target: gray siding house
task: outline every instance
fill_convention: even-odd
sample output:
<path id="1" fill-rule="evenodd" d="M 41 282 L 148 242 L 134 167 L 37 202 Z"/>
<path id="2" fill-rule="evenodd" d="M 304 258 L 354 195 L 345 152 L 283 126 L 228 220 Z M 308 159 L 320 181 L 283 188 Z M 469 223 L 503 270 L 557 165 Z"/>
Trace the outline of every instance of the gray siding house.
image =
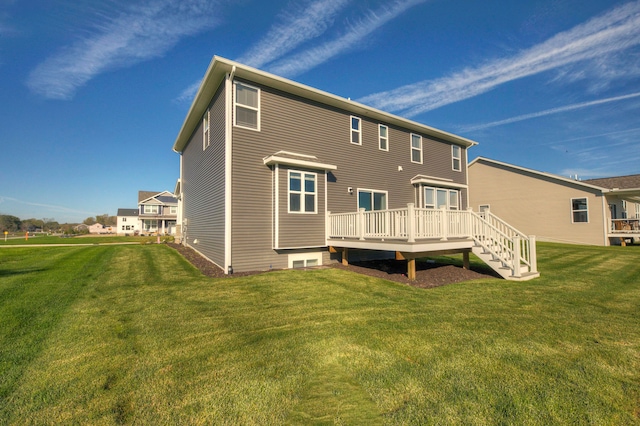
<path id="1" fill-rule="evenodd" d="M 357 256 L 393 256 L 411 261 L 420 254 L 438 252 L 468 252 L 479 245 L 470 227 L 481 216 L 468 217 L 467 150 L 476 142 L 219 57 L 214 56 L 172 148 L 180 155 L 180 176 L 177 184 L 183 244 L 193 248 L 228 273 L 312 266 Z M 513 274 L 522 275 L 519 265 Z"/>

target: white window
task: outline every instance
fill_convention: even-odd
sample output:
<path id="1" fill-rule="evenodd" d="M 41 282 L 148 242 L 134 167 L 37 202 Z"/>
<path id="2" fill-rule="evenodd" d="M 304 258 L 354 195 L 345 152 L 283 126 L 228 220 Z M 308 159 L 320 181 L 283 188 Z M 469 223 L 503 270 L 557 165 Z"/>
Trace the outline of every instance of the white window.
<path id="1" fill-rule="evenodd" d="M 122 220 L 122 222 L 126 222 L 127 218 L 125 217 L 123 217 Z"/>
<path id="2" fill-rule="evenodd" d="M 143 222 L 143 229 L 146 231 L 152 231 L 157 230 L 158 226 L 158 221 L 156 220 L 144 219 Z"/>
<path id="3" fill-rule="evenodd" d="M 234 83 L 235 90 L 234 105 L 235 109 L 234 120 L 234 126 L 241 127 L 260 131 L 260 89 L 237 82 Z"/>
<path id="4" fill-rule="evenodd" d="M 203 150 L 205 150 L 210 144 L 210 112 L 208 108 L 203 117 Z"/>
<path id="5" fill-rule="evenodd" d="M 147 214 L 158 214 L 159 208 L 159 206 L 157 205 L 144 205 L 144 213 Z"/>
<path id="6" fill-rule="evenodd" d="M 422 164 L 423 160 L 422 149 L 422 137 L 419 135 L 411 134 L 411 162 L 418 163 Z"/>
<path id="7" fill-rule="evenodd" d="M 298 268 L 311 267 L 318 266 L 322 264 L 322 255 L 321 251 L 316 253 L 300 253 L 290 254 L 288 257 L 288 268 Z"/>
<path id="8" fill-rule="evenodd" d="M 388 151 L 389 148 L 388 143 L 388 127 L 385 125 L 379 124 L 379 149 L 384 151 Z"/>
<path id="9" fill-rule="evenodd" d="M 461 147 L 456 145 L 452 145 L 452 169 L 455 171 L 461 171 L 462 155 L 462 151 Z"/>
<path id="10" fill-rule="evenodd" d="M 451 210 L 459 210 L 459 191 L 457 190 L 443 188 L 425 187 L 424 190 L 424 208 L 433 209 L 438 209 L 445 208 Z"/>
<path id="11" fill-rule="evenodd" d="M 171 215 L 177 214 L 177 206 L 170 206 L 169 209 L 169 214 L 173 214 Z"/>
<path id="12" fill-rule="evenodd" d="M 627 202 L 624 200 L 622 200 L 622 217 L 623 219 L 627 219 L 628 217 L 627 206 Z"/>
<path id="13" fill-rule="evenodd" d="M 288 173 L 289 186 L 288 191 L 289 198 L 288 203 L 288 209 L 289 213 L 317 213 L 317 175 L 314 173 L 294 171 L 290 170 Z"/>
<path id="14" fill-rule="evenodd" d="M 636 219 L 640 219 L 640 203 L 635 203 L 635 217 Z"/>
<path id="15" fill-rule="evenodd" d="M 363 208 L 367 211 L 378 210 L 387 210 L 387 191 L 379 191 L 364 189 L 358 189 L 358 210 Z"/>
<path id="16" fill-rule="evenodd" d="M 572 217 L 572 223 L 584 223 L 588 222 L 588 205 L 587 198 L 577 198 L 571 199 Z"/>
<path id="17" fill-rule="evenodd" d="M 350 120 L 351 138 L 351 143 L 359 145 L 363 144 L 362 143 L 361 120 L 359 117 L 351 116 Z"/>

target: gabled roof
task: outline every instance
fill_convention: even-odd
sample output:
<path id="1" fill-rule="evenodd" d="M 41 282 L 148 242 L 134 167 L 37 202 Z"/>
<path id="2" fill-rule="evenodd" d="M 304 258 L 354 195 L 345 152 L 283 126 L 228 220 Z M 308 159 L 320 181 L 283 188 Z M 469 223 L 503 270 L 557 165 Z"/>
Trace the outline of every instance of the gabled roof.
<path id="1" fill-rule="evenodd" d="M 585 182 L 596 185 L 601 186 L 605 188 L 612 189 L 640 189 L 640 174 L 634 174 L 636 175 L 631 175 L 615 177 L 602 178 L 585 180 Z"/>
<path id="2" fill-rule="evenodd" d="M 478 157 L 469 163 L 469 168 L 478 162 L 482 162 L 512 169 L 520 172 L 524 172 L 558 181 L 564 183 L 568 183 L 586 188 L 603 192 L 609 192 L 606 188 L 588 183 L 584 181 L 580 181 L 562 176 L 517 166 L 483 157 Z"/>
<path id="3" fill-rule="evenodd" d="M 138 216 L 139 212 L 138 209 L 121 208 L 117 210 L 117 216 Z"/>
<path id="4" fill-rule="evenodd" d="M 177 199 L 175 197 L 171 192 L 167 191 L 158 192 L 146 191 L 139 191 L 138 199 L 138 203 L 141 204 L 145 203 L 152 204 L 156 204 L 177 203 Z"/>
<path id="5" fill-rule="evenodd" d="M 199 123 L 205 111 L 219 86 L 227 74 L 270 87 L 311 100 L 348 111 L 356 115 L 367 117 L 385 123 L 398 126 L 416 132 L 445 140 L 464 147 L 470 147 L 477 144 L 477 142 L 413 121 L 371 107 L 360 103 L 319 90 L 218 56 L 214 56 L 207 70 L 197 93 L 174 143 L 173 150 L 177 152 L 182 152 L 187 144 L 193 132 Z"/>

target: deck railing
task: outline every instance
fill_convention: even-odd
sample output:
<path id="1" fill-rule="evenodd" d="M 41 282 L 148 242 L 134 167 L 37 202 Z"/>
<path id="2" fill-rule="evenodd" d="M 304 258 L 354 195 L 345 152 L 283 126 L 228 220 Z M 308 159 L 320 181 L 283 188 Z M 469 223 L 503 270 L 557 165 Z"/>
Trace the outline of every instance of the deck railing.
<path id="1" fill-rule="evenodd" d="M 640 219 L 610 219 L 610 233 L 621 233 L 640 234 Z"/>
<path id="2" fill-rule="evenodd" d="M 391 240 L 412 243 L 429 240 L 437 240 L 446 241 L 451 238 L 469 238 L 489 252 L 505 266 L 513 269 L 514 275 L 519 276 L 521 265 L 526 265 L 529 271 L 537 272 L 535 245 L 535 238 L 527 236 L 489 212 L 476 213 L 471 210 L 457 210 L 417 208 L 412 204 L 408 204 L 407 208 L 373 211 L 360 210 L 356 212 L 327 214 L 327 239 L 356 239 L 362 241 L 370 240 L 379 241 Z"/>

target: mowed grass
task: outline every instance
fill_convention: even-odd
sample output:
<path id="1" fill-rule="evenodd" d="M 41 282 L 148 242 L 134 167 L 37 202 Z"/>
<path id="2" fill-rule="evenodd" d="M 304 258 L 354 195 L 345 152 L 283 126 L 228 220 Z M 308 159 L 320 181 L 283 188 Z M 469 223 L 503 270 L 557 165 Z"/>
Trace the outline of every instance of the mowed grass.
<path id="1" fill-rule="evenodd" d="M 638 247 L 608 248 L 540 244 L 538 254 L 541 279 L 520 283 L 491 278 L 424 290 L 335 269 L 272 272 L 248 277 L 216 280 L 204 277 L 171 248 L 161 245 L 18 248 L 0 250 L 0 424 L 530 424 L 640 424 L 640 251 Z"/>

